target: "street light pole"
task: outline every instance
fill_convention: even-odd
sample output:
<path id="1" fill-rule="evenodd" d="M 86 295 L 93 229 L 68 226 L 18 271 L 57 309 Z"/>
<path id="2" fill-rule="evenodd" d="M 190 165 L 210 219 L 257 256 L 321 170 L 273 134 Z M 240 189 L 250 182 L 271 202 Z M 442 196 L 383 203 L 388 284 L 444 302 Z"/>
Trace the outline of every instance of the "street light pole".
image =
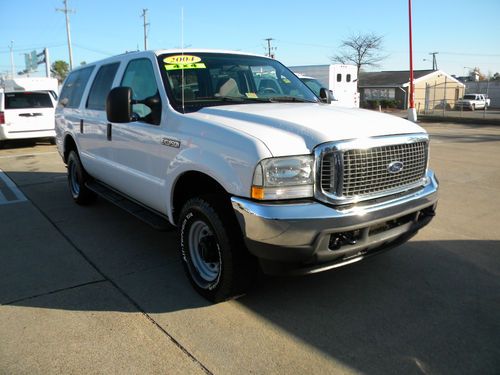
<path id="1" fill-rule="evenodd" d="M 410 75 L 410 105 L 408 109 L 408 120 L 415 122 L 417 121 L 417 115 L 415 107 L 414 98 L 415 95 L 414 90 L 414 82 L 413 65 L 412 42 L 412 5 L 411 0 L 408 0 L 409 20 L 409 53 Z"/>

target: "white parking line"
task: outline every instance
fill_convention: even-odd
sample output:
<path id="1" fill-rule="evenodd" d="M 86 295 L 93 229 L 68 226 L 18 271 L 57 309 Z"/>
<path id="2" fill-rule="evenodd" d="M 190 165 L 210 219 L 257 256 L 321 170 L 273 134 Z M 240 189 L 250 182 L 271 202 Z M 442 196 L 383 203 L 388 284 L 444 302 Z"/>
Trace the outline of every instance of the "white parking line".
<path id="1" fill-rule="evenodd" d="M 1 205 L 23 202 L 27 201 L 27 198 L 25 196 L 12 180 L 0 169 L 0 206 Z M 15 196 L 15 199 L 9 199 L 7 195 L 11 195 Z M 9 194 L 5 195 L 9 192 L 13 194 Z M 4 190 L 3 193 L 1 190 Z"/>

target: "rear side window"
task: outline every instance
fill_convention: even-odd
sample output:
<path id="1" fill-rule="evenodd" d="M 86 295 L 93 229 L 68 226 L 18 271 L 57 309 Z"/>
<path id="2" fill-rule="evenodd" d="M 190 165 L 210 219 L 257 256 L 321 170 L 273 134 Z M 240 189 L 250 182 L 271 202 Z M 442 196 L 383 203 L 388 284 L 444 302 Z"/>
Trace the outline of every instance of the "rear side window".
<path id="1" fill-rule="evenodd" d="M 59 106 L 70 108 L 78 108 L 82 98 L 83 93 L 94 67 L 88 67 L 72 72 L 68 77 L 61 92 L 59 102 Z"/>
<path id="2" fill-rule="evenodd" d="M 342 76 L 339 72 L 339 74 L 337 74 L 336 78 L 337 82 L 341 82 L 342 78 Z"/>
<path id="3" fill-rule="evenodd" d="M 105 65 L 101 67 L 97 73 L 93 83 L 88 97 L 87 102 L 86 108 L 90 109 L 99 110 L 104 110 L 105 108 L 107 96 L 110 90 L 117 70 L 119 66 L 119 63 L 112 63 L 114 64 Z"/>
<path id="4" fill-rule="evenodd" d="M 53 108 L 53 104 L 50 98 L 49 93 L 43 92 L 22 92 L 18 93 L 5 93 L 5 109 L 16 109 L 39 108 Z"/>

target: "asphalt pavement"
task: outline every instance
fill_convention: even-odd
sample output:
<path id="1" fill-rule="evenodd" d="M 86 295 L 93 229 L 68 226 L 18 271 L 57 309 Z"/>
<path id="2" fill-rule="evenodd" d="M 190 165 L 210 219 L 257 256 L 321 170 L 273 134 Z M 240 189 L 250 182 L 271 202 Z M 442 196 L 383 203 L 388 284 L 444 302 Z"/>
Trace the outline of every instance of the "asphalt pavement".
<path id="1" fill-rule="evenodd" d="M 126 373 L 303 374 L 350 373 L 379 374 L 500 374 L 500 201 L 500 127 L 451 124 L 423 123 L 431 134 L 431 165 L 440 179 L 440 199 L 436 219 L 408 243 L 384 254 L 350 266 L 306 277 L 269 278 L 260 281 L 250 293 L 236 300 L 211 306 L 194 292 L 183 273 L 179 259 L 176 233 L 156 231 L 102 199 L 88 208 L 73 204 L 67 188 L 65 167 L 53 146 L 41 143 L 35 145 L 15 143 L 0 151 L 0 341 L 0 374 L 107 373 Z"/>

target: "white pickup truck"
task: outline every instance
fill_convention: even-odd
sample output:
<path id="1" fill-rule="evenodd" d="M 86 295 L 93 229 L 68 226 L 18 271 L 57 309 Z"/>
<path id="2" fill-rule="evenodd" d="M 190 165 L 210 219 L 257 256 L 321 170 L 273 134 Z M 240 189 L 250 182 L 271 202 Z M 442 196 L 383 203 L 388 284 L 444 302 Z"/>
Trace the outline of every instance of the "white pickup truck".
<path id="1" fill-rule="evenodd" d="M 74 69 L 64 83 L 56 111 L 56 129 L 58 150 L 67 166 L 69 190 L 76 204 L 90 204 L 98 194 L 157 228 L 178 227 L 180 254 L 187 276 L 196 290 L 210 301 L 221 301 L 244 292 L 252 283 L 259 267 L 266 273 L 307 274 L 350 264 L 406 241 L 431 220 L 436 212 L 438 181 L 428 166 L 429 138 L 425 130 L 415 124 L 396 117 L 359 109 L 337 108 L 326 104 L 329 100 L 328 90 L 322 90 L 319 99 L 289 70 L 276 60 L 260 56 L 226 51 L 196 50 L 159 50 L 124 54 Z"/>
<path id="2" fill-rule="evenodd" d="M 458 108 L 464 108 L 469 109 L 473 111 L 477 109 L 484 109 L 489 107 L 490 103 L 490 99 L 483 94 L 466 94 L 463 98 L 457 101 L 456 106 Z"/>

